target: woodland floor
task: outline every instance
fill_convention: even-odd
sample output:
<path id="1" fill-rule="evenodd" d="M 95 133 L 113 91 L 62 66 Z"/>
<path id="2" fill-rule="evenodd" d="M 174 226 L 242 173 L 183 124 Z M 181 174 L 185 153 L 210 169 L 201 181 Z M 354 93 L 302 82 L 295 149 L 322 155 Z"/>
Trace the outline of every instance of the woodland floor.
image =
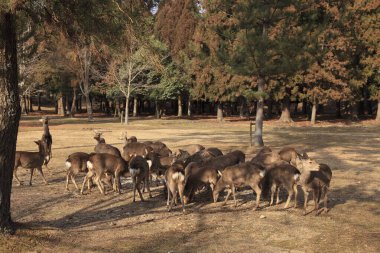
<path id="1" fill-rule="evenodd" d="M 93 130 L 102 130 L 107 142 L 121 149 L 123 145 L 120 138 L 122 131 L 128 130 L 128 135 L 135 135 L 140 140 L 162 140 L 174 151 L 188 144 L 199 143 L 207 147 L 217 147 L 226 152 L 239 148 L 247 154 L 247 160 L 251 158 L 256 150 L 249 146 L 249 127 L 247 121 L 227 121 L 217 124 L 214 119 L 187 120 L 183 119 L 154 120 L 150 119 L 133 120 L 127 128 L 111 118 L 97 118 L 90 124 L 84 119 L 52 119 L 50 129 L 53 136 L 53 158 L 49 165 L 51 170 L 44 170 L 50 185 L 44 185 L 39 173 L 35 173 L 33 186 L 19 186 L 14 182 L 12 198 L 12 217 L 20 226 L 14 236 L 0 236 L 0 252 L 380 252 L 380 128 L 371 121 L 352 124 L 338 122 L 319 124 L 313 127 L 303 123 L 281 124 L 274 122 L 265 122 L 265 144 L 276 149 L 286 146 L 292 146 L 305 151 L 319 162 L 328 163 L 333 170 L 329 206 L 332 210 L 317 217 L 312 214 L 303 217 L 301 208 L 282 210 L 283 204 L 269 208 L 266 198 L 262 203 L 263 208 L 257 212 L 252 210 L 254 197 L 250 189 L 238 193 L 239 206 L 234 209 L 232 199 L 223 207 L 220 203 L 212 204 L 209 193 L 201 193 L 187 208 L 188 214 L 183 215 L 178 207 L 168 214 L 162 186 L 153 187 L 153 198 L 143 202 L 132 203 L 131 184 L 124 185 L 123 194 L 119 195 L 111 193 L 103 197 L 95 187 L 89 195 L 78 195 L 70 183 L 70 192 L 64 191 L 65 173 L 64 162 L 68 155 L 76 151 L 92 152 L 94 147 Z M 32 151 L 38 149 L 33 141 L 42 137 L 42 126 L 37 117 L 22 118 L 18 139 L 18 150 Z M 19 168 L 19 178 L 27 182 L 29 178 L 29 171 Z M 299 207 L 303 202 L 302 192 L 298 198 Z M 77 182 L 81 183 L 83 177 L 77 177 Z M 308 207 L 312 210 L 312 201 Z"/>

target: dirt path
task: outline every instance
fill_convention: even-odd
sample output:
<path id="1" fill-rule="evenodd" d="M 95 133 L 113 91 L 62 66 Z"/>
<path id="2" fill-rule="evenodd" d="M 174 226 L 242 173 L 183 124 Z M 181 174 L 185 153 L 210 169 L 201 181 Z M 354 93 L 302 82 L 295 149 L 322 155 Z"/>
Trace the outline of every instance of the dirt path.
<path id="1" fill-rule="evenodd" d="M 274 148 L 290 145 L 308 151 L 310 156 L 330 165 L 333 170 L 333 177 L 330 196 L 330 212 L 319 217 L 313 215 L 303 216 L 301 209 L 282 210 L 282 206 L 267 207 L 268 202 L 264 201 L 262 210 L 252 211 L 254 197 L 251 191 L 238 192 L 239 206 L 235 209 L 231 201 L 225 206 L 212 203 L 208 192 L 200 193 L 188 208 L 189 213 L 185 215 L 175 209 L 172 213 L 167 212 L 161 186 L 153 188 L 153 198 L 145 202 L 131 203 L 131 185 L 124 182 L 124 193 L 120 195 L 110 194 L 102 196 L 95 188 L 91 194 L 81 196 L 74 192 L 74 187 L 70 183 L 71 192 L 64 191 L 65 170 L 64 162 L 69 154 L 77 151 L 92 152 L 94 145 L 92 129 L 103 130 L 106 141 L 122 148 L 121 133 L 126 130 L 141 140 L 160 139 L 174 150 L 187 144 L 200 143 L 208 147 L 215 146 L 227 152 L 233 149 L 242 149 L 250 160 L 256 150 L 249 147 L 248 122 L 226 122 L 220 125 L 211 120 L 188 121 L 184 120 L 144 120 L 133 122 L 127 128 L 108 119 L 102 119 L 89 125 L 83 120 L 53 120 L 51 130 L 53 137 L 53 159 L 50 164 L 51 170 L 45 172 L 50 184 L 45 186 L 40 176 L 36 173 L 32 187 L 13 185 L 12 213 L 14 220 L 22 224 L 14 237 L 0 237 L 0 252 L 380 252 L 380 127 L 364 125 L 315 127 L 287 127 L 265 126 L 265 143 Z M 41 138 L 43 128 L 34 120 L 22 121 L 19 135 L 18 150 L 37 150 L 33 140 Z M 19 169 L 19 178 L 27 182 L 29 174 L 24 169 Z M 304 202 L 300 193 L 299 204 Z M 77 178 L 78 184 L 82 178 Z"/>

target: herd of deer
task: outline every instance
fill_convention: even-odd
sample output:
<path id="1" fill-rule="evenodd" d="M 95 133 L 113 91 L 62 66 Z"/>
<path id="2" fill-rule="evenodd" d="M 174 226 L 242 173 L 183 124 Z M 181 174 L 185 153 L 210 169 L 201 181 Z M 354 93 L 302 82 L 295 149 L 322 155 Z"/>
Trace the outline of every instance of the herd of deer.
<path id="1" fill-rule="evenodd" d="M 198 144 L 191 145 L 174 153 L 163 143 L 159 141 L 138 142 L 137 138 L 133 136 L 128 139 L 125 132 L 123 138 L 125 143 L 122 153 L 115 147 L 106 143 L 100 132 L 96 132 L 94 138 L 97 142 L 93 153 L 89 154 L 81 152 L 70 154 L 65 163 L 67 169 L 66 180 L 66 189 L 67 191 L 70 178 L 78 191 L 79 189 L 74 177 L 81 173 L 86 173 L 80 191 L 83 195 L 86 182 L 88 191 L 91 191 L 92 183 L 96 184 L 102 194 L 106 194 L 107 190 L 105 184 L 116 192 L 121 194 L 121 177 L 131 178 L 133 183 L 133 201 L 134 203 L 137 190 L 141 200 L 144 201 L 143 193 L 146 188 L 151 199 L 150 184 L 154 174 L 156 183 L 162 180 L 166 184 L 168 210 L 170 211 L 177 202 L 179 194 L 183 212 L 185 212 L 185 205 L 193 200 L 194 195 L 205 187 L 211 189 L 213 201 L 217 202 L 221 191 L 228 187 L 228 192 L 224 201 L 225 205 L 231 193 L 236 207 L 236 188 L 248 186 L 256 193 L 256 202 L 255 209 L 259 208 L 261 195 L 266 196 L 270 193 L 270 207 L 273 203 L 276 192 L 276 206 L 280 201 L 279 195 L 281 187 L 289 193 L 284 209 L 288 207 L 294 195 L 294 207 L 297 207 L 297 186 L 300 185 L 304 193 L 304 214 L 307 214 L 308 193 L 312 192 L 315 206 L 316 215 L 328 210 L 327 205 L 327 196 L 332 174 L 331 170 L 327 164 L 319 164 L 305 153 L 301 154 L 291 147 L 284 148 L 279 152 L 275 152 L 267 147 L 262 148 L 250 161 L 246 161 L 244 152 L 237 150 L 224 154 L 217 148 L 206 148 Z M 41 139 L 35 142 L 39 147 L 39 152 L 29 152 L 17 151 L 14 171 L 14 175 L 19 184 L 21 183 L 17 176 L 17 168 L 22 167 L 31 170 L 30 183 L 31 186 L 34 169 L 38 170 L 47 184 L 42 171 L 42 165 L 47 165 L 52 157 L 51 149 L 52 139 L 48 125 L 48 118 L 43 118 L 44 133 Z M 319 202 L 323 198 L 324 208 L 319 209 Z"/>

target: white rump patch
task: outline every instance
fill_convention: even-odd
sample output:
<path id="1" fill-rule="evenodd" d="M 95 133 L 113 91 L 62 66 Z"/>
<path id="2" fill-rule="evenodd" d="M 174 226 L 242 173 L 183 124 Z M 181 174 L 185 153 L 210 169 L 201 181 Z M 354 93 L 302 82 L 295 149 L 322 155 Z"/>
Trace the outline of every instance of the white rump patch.
<path id="1" fill-rule="evenodd" d="M 132 177 L 133 177 L 140 173 L 140 169 L 138 169 L 130 168 L 129 170 Z"/>
<path id="2" fill-rule="evenodd" d="M 90 169 L 88 170 L 93 169 L 93 163 L 89 161 L 87 161 L 87 168 Z"/>
<path id="3" fill-rule="evenodd" d="M 174 172 L 176 173 L 173 173 L 172 178 L 173 180 L 184 181 L 185 179 L 185 175 L 184 177 L 183 173 L 179 172 Z"/>
<path id="4" fill-rule="evenodd" d="M 147 160 L 147 162 L 150 169 L 152 165 L 152 161 L 151 160 Z"/>
<path id="5" fill-rule="evenodd" d="M 67 161 L 66 160 L 65 165 L 68 170 L 71 166 L 72 165 L 71 162 Z"/>
<path id="6" fill-rule="evenodd" d="M 266 173 L 264 169 L 262 172 L 261 170 L 259 174 L 261 175 L 259 176 L 263 178 L 264 177 Z"/>
<path id="7" fill-rule="evenodd" d="M 294 176 L 294 180 L 297 181 L 299 180 L 300 174 L 295 174 Z"/>

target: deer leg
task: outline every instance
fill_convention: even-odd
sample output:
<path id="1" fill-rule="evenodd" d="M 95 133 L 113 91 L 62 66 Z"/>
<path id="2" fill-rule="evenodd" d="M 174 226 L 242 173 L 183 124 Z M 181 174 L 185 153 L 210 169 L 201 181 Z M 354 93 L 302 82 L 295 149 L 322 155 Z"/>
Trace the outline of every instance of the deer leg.
<path id="1" fill-rule="evenodd" d="M 226 197 L 223 203 L 223 205 L 226 205 L 228 200 L 228 199 L 232 193 L 232 191 L 233 190 L 229 189 Z"/>
<path id="2" fill-rule="evenodd" d="M 183 195 L 184 191 L 184 186 L 180 185 L 179 184 L 178 189 L 180 198 L 182 206 L 183 213 L 186 213 L 184 201 Z"/>
<path id="3" fill-rule="evenodd" d="M 90 186 L 89 188 L 90 183 L 89 182 L 92 177 L 93 177 L 94 173 L 92 171 L 88 171 L 88 172 L 84 178 L 82 186 L 80 193 L 83 194 L 84 188 L 87 181 L 89 189 L 89 193 L 90 191 Z"/>
<path id="4" fill-rule="evenodd" d="M 93 182 L 92 178 L 89 178 L 87 182 L 88 191 L 91 192 L 91 187 L 92 189 Z"/>
<path id="5" fill-rule="evenodd" d="M 297 184 L 294 184 L 293 186 L 293 190 L 295 194 L 294 199 L 295 203 L 294 204 L 294 208 L 297 208 L 297 199 L 298 193 Z"/>
<path id="6" fill-rule="evenodd" d="M 277 206 L 280 202 L 280 197 L 279 199 L 280 191 L 280 187 L 278 187 L 277 190 L 276 203 Z"/>
<path id="7" fill-rule="evenodd" d="M 101 181 L 100 178 L 100 176 L 96 176 L 95 181 L 97 185 L 99 190 L 100 190 L 101 194 L 106 195 L 105 193 L 104 186 Z"/>
<path id="8" fill-rule="evenodd" d="M 120 176 L 119 174 L 116 178 L 115 176 L 115 182 L 117 190 L 118 193 L 121 194 L 121 185 Z"/>
<path id="9" fill-rule="evenodd" d="M 32 183 L 32 179 L 34 171 L 34 168 L 32 168 L 31 171 L 29 184 L 31 187 Z"/>
<path id="10" fill-rule="evenodd" d="M 170 203 L 168 211 L 170 212 L 172 208 L 175 201 L 173 200 L 177 199 L 177 188 L 175 188 L 173 193 L 173 197 Z"/>
<path id="11" fill-rule="evenodd" d="M 324 208 L 323 208 L 326 213 L 329 211 L 328 207 L 327 206 L 328 198 L 327 193 L 328 195 L 328 190 L 329 189 L 325 188 L 324 197 Z"/>
<path id="12" fill-rule="evenodd" d="M 19 179 L 17 175 L 17 171 L 18 167 L 15 167 L 14 170 L 14 176 L 16 180 L 17 181 L 19 186 L 23 185 L 22 184 L 22 183 Z"/>
<path id="13" fill-rule="evenodd" d="M 134 177 L 133 179 L 133 202 L 135 202 L 136 188 L 137 187 L 136 183 L 136 179 Z"/>
<path id="14" fill-rule="evenodd" d="M 45 183 L 45 184 L 49 184 L 48 183 L 43 173 L 42 168 L 43 167 L 38 167 L 37 169 L 43 178 L 43 179 Z"/>
<path id="15" fill-rule="evenodd" d="M 73 175 L 72 173 L 70 176 L 72 181 L 75 186 L 78 191 L 79 189 L 79 188 L 77 184 Z"/>
<path id="16" fill-rule="evenodd" d="M 271 188 L 271 197 L 270 206 L 274 205 L 273 204 L 274 199 L 274 195 L 276 191 L 277 187 L 276 188 L 276 184 L 273 184 Z"/>
<path id="17" fill-rule="evenodd" d="M 255 210 L 257 210 L 259 207 L 261 194 L 262 192 L 261 188 L 257 185 L 252 185 L 254 186 L 251 186 L 254 191 L 255 191 L 256 195 L 256 205 L 254 209 Z"/>
<path id="18" fill-rule="evenodd" d="M 137 186 L 137 190 L 139 194 L 141 201 L 144 202 L 145 201 L 143 197 L 142 193 L 139 186 L 138 188 Z M 139 180 L 138 184 L 140 187 L 141 183 L 141 180 Z"/>
<path id="19" fill-rule="evenodd" d="M 308 193 L 307 189 L 303 188 L 304 196 L 304 215 L 306 215 L 307 211 L 308 199 L 309 191 Z"/>
<path id="20" fill-rule="evenodd" d="M 152 198 L 152 195 L 150 189 L 150 185 L 148 181 L 148 179 L 149 178 L 145 177 L 145 180 L 147 188 L 149 198 Z"/>
<path id="21" fill-rule="evenodd" d="M 167 190 L 168 194 L 167 199 L 167 206 L 169 206 L 170 196 L 170 189 L 168 183 L 167 186 Z"/>
<path id="22" fill-rule="evenodd" d="M 284 207 L 284 209 L 287 209 L 290 203 L 291 199 L 293 196 L 294 192 L 292 188 L 288 191 L 289 196 L 288 194 L 288 198 Z"/>
<path id="23" fill-rule="evenodd" d="M 83 194 L 85 184 L 87 180 L 87 174 L 84 178 L 82 185 L 82 187 L 80 193 Z"/>
<path id="24" fill-rule="evenodd" d="M 320 214 L 318 213 L 319 209 L 319 203 L 318 199 L 319 193 L 319 189 L 314 189 L 313 191 L 314 205 L 315 203 L 314 209 L 316 212 L 315 216 L 316 215 Z"/>
<path id="25" fill-rule="evenodd" d="M 237 202 L 235 194 L 236 196 L 236 189 L 234 185 L 232 185 L 231 190 L 232 188 L 232 193 L 234 201 L 234 206 L 236 209 L 237 206 Z"/>
<path id="26" fill-rule="evenodd" d="M 65 187 L 66 191 L 69 191 L 68 185 L 69 183 L 69 179 L 71 174 L 68 170 L 67 172 L 66 179 L 66 183 Z"/>

